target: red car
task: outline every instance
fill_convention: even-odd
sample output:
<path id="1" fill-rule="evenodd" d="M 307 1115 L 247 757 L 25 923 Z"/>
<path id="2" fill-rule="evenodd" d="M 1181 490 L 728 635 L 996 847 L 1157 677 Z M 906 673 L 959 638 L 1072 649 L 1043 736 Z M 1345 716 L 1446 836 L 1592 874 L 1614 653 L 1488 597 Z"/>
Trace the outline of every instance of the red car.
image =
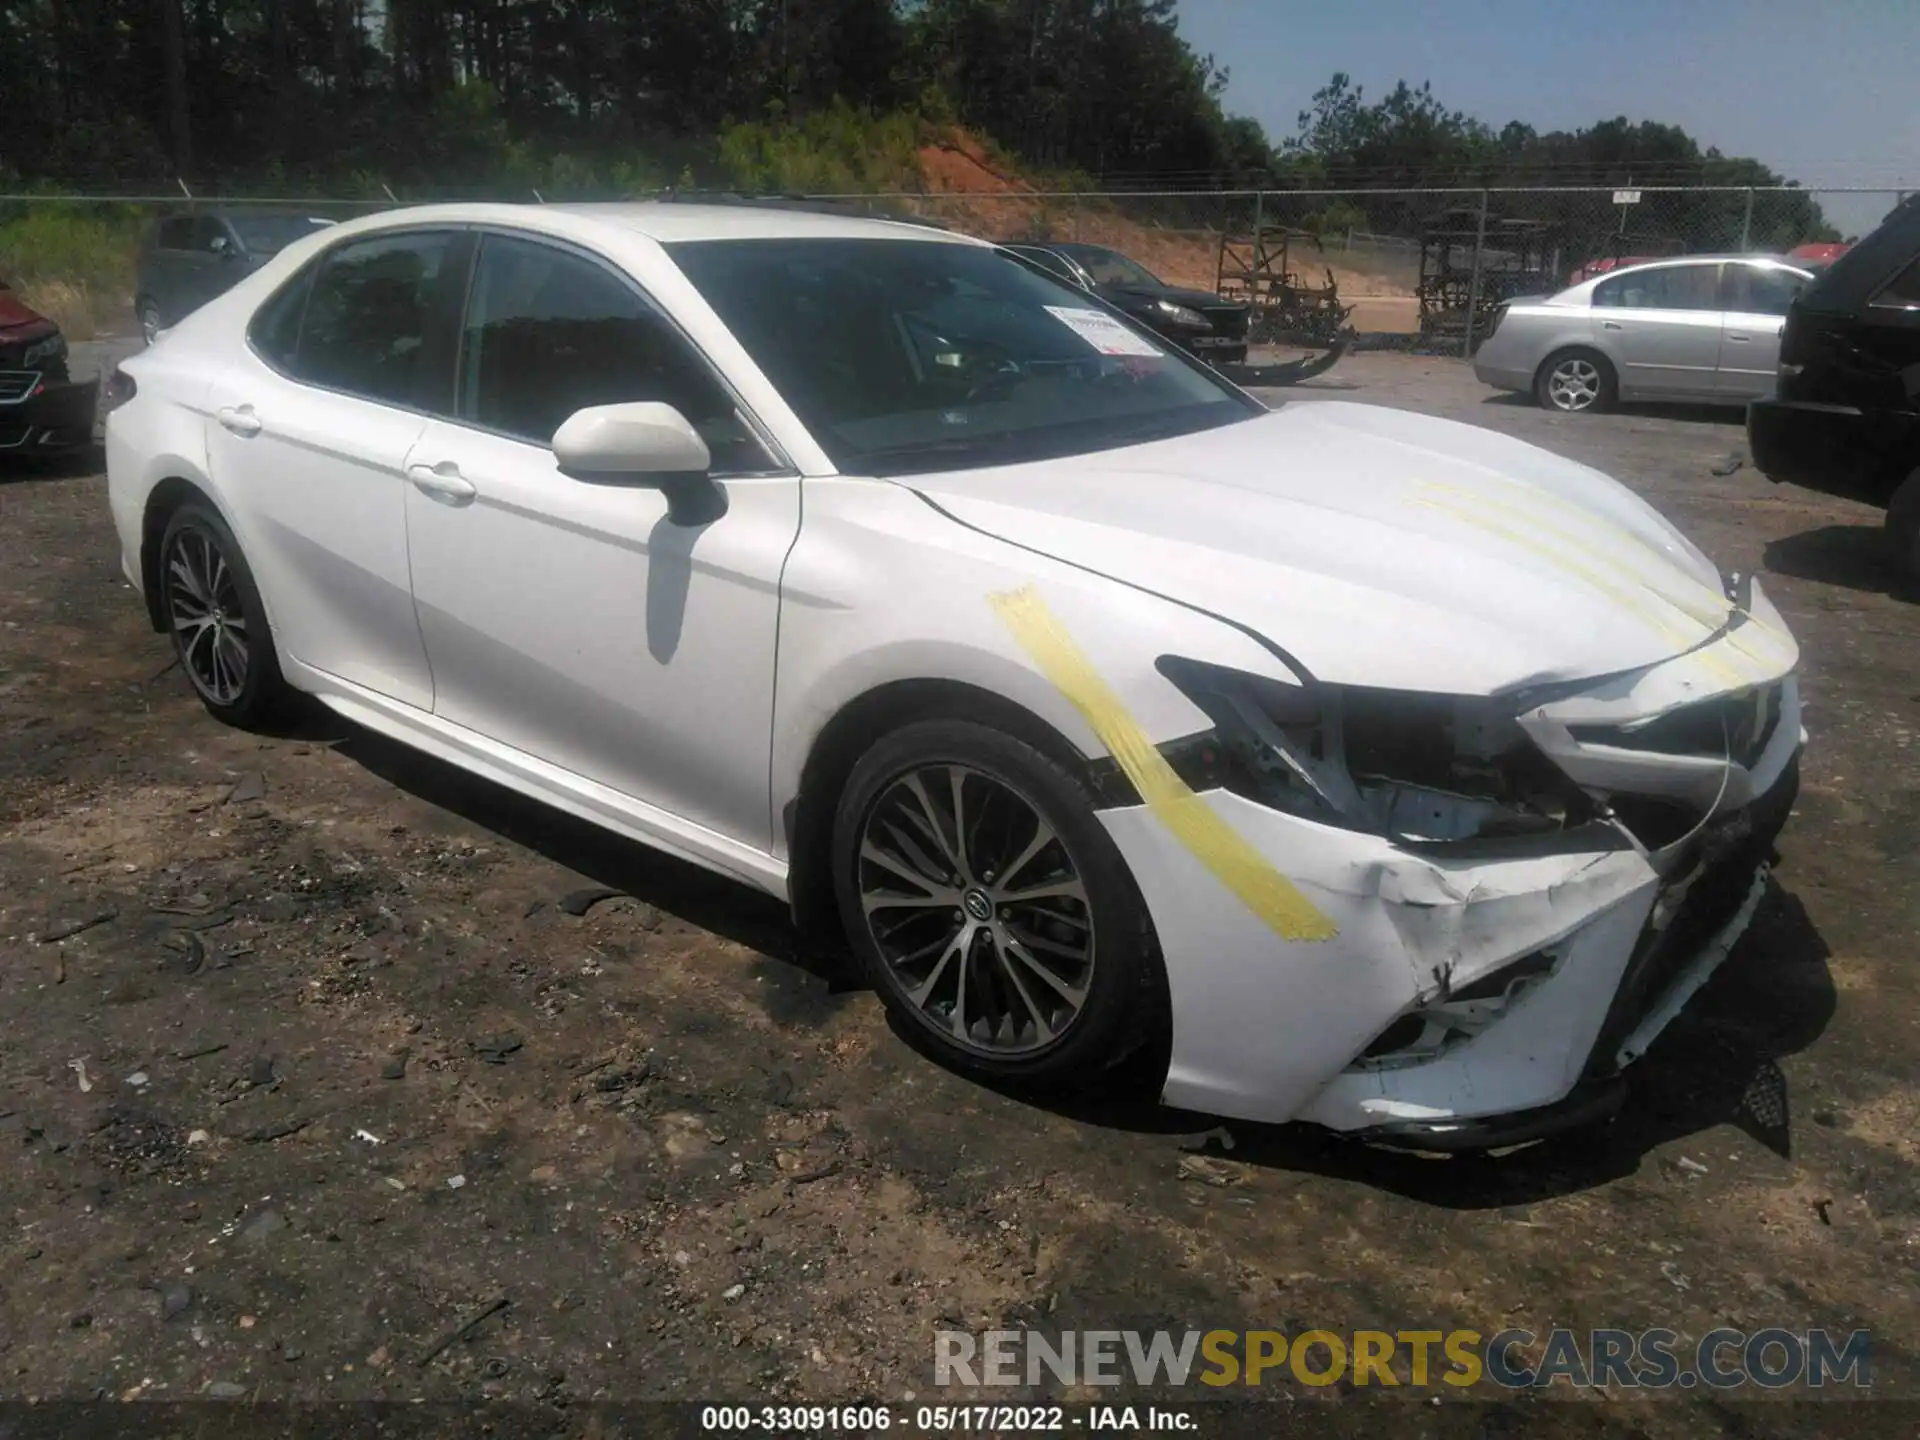
<path id="1" fill-rule="evenodd" d="M 97 397 L 97 383 L 70 381 L 67 365 L 67 344 L 57 325 L 28 306 L 23 299 L 0 279 L 0 459 L 48 455 L 84 449 L 92 443 Z"/>

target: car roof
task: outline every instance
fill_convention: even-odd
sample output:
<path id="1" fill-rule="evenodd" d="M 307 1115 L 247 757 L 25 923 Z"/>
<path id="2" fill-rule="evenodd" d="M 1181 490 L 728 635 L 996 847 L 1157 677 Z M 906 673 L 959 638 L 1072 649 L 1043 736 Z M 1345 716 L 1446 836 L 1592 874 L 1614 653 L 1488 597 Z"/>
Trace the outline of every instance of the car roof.
<path id="1" fill-rule="evenodd" d="M 986 243 L 911 221 L 832 213 L 773 205 L 691 203 L 672 201 L 636 202 L 503 207 L 499 206 L 449 207 L 491 212 L 474 219 L 497 219 L 501 210 L 511 210 L 520 219 L 540 210 L 568 214 L 642 235 L 663 244 L 707 240 L 756 238 L 775 239 L 901 239 L 974 244 Z"/>

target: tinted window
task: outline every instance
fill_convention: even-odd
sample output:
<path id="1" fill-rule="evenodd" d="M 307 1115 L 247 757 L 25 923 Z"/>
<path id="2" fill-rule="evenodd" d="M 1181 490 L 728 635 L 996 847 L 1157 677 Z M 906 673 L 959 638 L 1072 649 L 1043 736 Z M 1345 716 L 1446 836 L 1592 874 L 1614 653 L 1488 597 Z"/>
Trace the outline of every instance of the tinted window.
<path id="1" fill-rule="evenodd" d="M 216 218 L 208 217 L 200 217 L 194 221 L 191 245 L 196 251 L 211 252 L 217 248 L 217 242 L 231 243 L 223 223 Z"/>
<path id="2" fill-rule="evenodd" d="M 1079 281 L 1063 259 L 1049 251 L 1023 247 L 1007 247 L 1023 258 L 1043 268 L 1055 277 L 1077 285 Z"/>
<path id="3" fill-rule="evenodd" d="M 420 362 L 436 283 L 441 276 L 454 238 L 442 232 L 376 238 L 342 245 L 323 260 L 305 310 L 294 369 L 299 378 L 315 384 L 385 402 L 411 406 L 418 402 L 422 377 Z"/>
<path id="4" fill-rule="evenodd" d="M 775 467 L 738 412 L 731 395 L 675 328 L 622 279 L 596 263 L 545 244 L 489 236 L 483 241 L 470 292 L 462 341 L 457 406 L 459 419 L 545 446 L 562 423 L 580 408 L 621 402 L 658 401 L 674 405 L 707 440 L 715 473 L 750 473 Z"/>
<path id="5" fill-rule="evenodd" d="M 275 253 L 293 242 L 333 223 L 325 219 L 282 215 L 240 215 L 230 216 L 228 222 L 249 252 L 257 255 Z"/>
<path id="6" fill-rule="evenodd" d="M 1807 284 L 1806 279 L 1790 270 L 1743 264 L 1733 264 L 1725 267 L 1726 293 L 1725 309 L 1741 313 L 1785 316 L 1793 300 Z"/>
<path id="7" fill-rule="evenodd" d="M 1916 258 L 1873 298 L 1872 303 L 1877 306 L 1896 308 L 1911 308 L 1920 307 L 1920 258 Z"/>
<path id="8" fill-rule="evenodd" d="M 315 270 L 314 266 L 309 266 L 261 307 L 249 325 L 248 338 L 256 350 L 279 370 L 291 371 L 295 364 L 301 323 Z"/>
<path id="9" fill-rule="evenodd" d="M 1149 288 L 1163 288 L 1161 280 L 1136 262 L 1113 250 L 1098 246 L 1075 244 L 1061 247 L 1097 284 Z"/>
<path id="10" fill-rule="evenodd" d="M 835 462 L 856 473 L 885 474 L 1008 463 L 1096 451 L 1231 423 L 1261 410 L 1199 366 L 1089 297 L 990 247 L 920 240 L 811 238 L 707 241 L 669 246 L 672 256 Z"/>
<path id="11" fill-rule="evenodd" d="M 158 246 L 165 249 L 182 250 L 194 248 L 194 221 L 188 217 L 177 217 L 163 221 L 159 228 L 157 239 Z"/>
<path id="12" fill-rule="evenodd" d="M 1718 310 L 1718 263 L 1667 267 L 1629 272 L 1603 282 L 1595 289 L 1593 303 L 1597 307 L 1623 308 L 1698 310 Z"/>

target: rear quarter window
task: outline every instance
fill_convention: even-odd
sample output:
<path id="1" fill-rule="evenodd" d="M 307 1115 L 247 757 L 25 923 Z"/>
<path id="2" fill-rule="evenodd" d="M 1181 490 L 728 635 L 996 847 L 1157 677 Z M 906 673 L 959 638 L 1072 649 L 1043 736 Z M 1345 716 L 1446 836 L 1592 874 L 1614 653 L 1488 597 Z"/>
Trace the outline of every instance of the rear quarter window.
<path id="1" fill-rule="evenodd" d="M 1905 310 L 1920 309 L 1920 255 L 1910 263 L 1873 297 L 1871 303 L 1874 307 Z"/>

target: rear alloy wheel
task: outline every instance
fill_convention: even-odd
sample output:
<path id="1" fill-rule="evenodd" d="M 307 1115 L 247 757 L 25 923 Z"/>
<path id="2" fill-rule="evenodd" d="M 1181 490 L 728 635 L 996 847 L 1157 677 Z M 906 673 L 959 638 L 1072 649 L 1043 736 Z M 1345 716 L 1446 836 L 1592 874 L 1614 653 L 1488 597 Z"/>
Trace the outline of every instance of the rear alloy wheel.
<path id="1" fill-rule="evenodd" d="M 1599 413 L 1612 409 L 1617 389 L 1611 367 L 1603 357 L 1588 351 L 1567 351 L 1552 356 L 1543 364 L 1536 378 L 1536 397 L 1542 407 L 1565 413 Z"/>
<path id="2" fill-rule="evenodd" d="M 160 549 L 160 583 L 163 614 L 181 666 L 205 707 L 220 720 L 246 728 L 277 715 L 288 695 L 258 592 L 235 539 L 216 513 L 197 503 L 179 508 L 169 520 Z"/>
<path id="3" fill-rule="evenodd" d="M 1165 988 L 1143 903 L 1081 783 L 1050 758 L 1005 733 L 966 721 L 913 724 L 882 740 L 855 768 L 835 821 L 836 881 L 842 915 L 871 982 L 893 1014 L 959 1068 L 1002 1078 L 1051 1083 L 1088 1079 L 1118 1063 L 1154 1034 Z"/>

